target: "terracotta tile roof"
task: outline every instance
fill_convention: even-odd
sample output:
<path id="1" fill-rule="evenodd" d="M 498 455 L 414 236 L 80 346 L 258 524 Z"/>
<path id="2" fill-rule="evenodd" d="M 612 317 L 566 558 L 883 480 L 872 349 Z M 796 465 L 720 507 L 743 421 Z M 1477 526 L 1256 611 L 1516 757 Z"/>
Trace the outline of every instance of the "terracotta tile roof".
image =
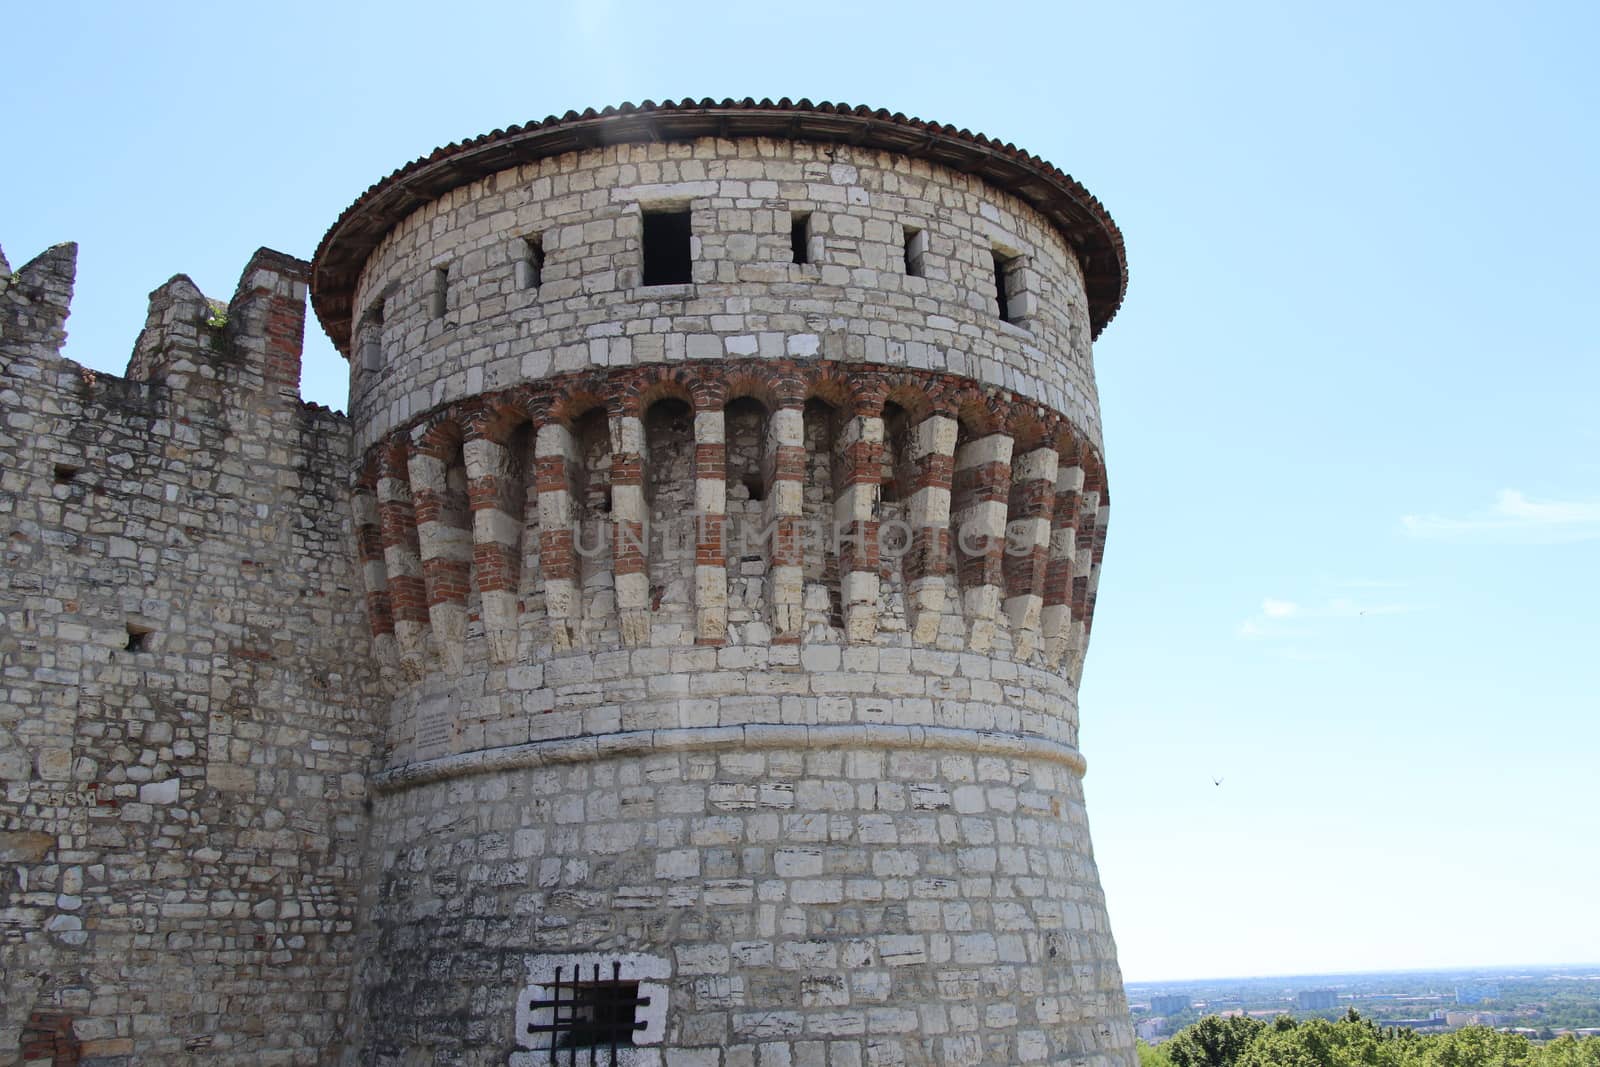
<path id="1" fill-rule="evenodd" d="M 453 189 L 503 169 L 568 152 L 614 144 L 708 137 L 768 137 L 869 147 L 907 155 L 976 175 L 1032 204 L 1054 223 L 1078 251 L 1084 266 L 1093 333 L 1096 338 L 1121 305 L 1128 281 L 1123 236 L 1103 205 L 1071 176 L 1032 154 L 967 130 L 864 107 L 803 100 L 712 100 L 708 98 L 585 110 L 501 130 L 440 148 L 398 169 L 369 188 L 346 209 L 322 239 L 313 259 L 312 300 L 317 316 L 337 347 L 348 355 L 355 284 L 363 264 L 385 235 L 410 213 Z"/>

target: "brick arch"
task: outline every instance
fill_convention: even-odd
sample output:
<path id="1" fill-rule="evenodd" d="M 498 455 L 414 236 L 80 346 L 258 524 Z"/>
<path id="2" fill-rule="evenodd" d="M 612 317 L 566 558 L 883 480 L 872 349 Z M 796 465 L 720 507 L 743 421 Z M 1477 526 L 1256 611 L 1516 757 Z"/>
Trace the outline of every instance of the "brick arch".
<path id="1" fill-rule="evenodd" d="M 1009 416 L 996 397 L 972 386 L 965 386 L 950 393 L 946 399 L 950 416 L 956 420 L 964 430 L 976 437 L 984 436 L 1003 431 Z"/>
<path id="2" fill-rule="evenodd" d="M 727 385 L 725 376 L 707 371 L 696 371 L 687 381 L 691 399 L 691 406 L 696 412 L 721 410 L 727 404 Z"/>
<path id="3" fill-rule="evenodd" d="M 377 477 L 381 479 L 391 479 L 409 483 L 408 457 L 410 449 L 410 441 L 408 435 L 403 431 L 393 435 L 374 448 L 373 460 L 377 470 Z"/>
<path id="4" fill-rule="evenodd" d="M 684 369 L 657 366 L 633 369 L 621 377 L 616 390 L 624 414 L 642 418 L 656 403 L 666 399 L 680 400 L 692 408 L 696 405 L 692 383 L 693 376 Z"/>
<path id="5" fill-rule="evenodd" d="M 466 436 L 463 423 L 459 417 L 462 413 L 451 407 L 435 414 L 412 429 L 410 436 L 413 450 L 420 454 L 427 455 L 448 463 L 464 441 Z"/>
<path id="6" fill-rule="evenodd" d="M 612 389 L 604 373 L 588 373 L 566 384 L 552 400 L 548 412 L 548 419 L 559 422 L 572 429 L 578 420 L 596 407 L 609 412 Z"/>
<path id="7" fill-rule="evenodd" d="M 763 365 L 738 367 L 721 377 L 723 407 L 737 399 L 748 398 L 759 401 L 769 413 L 788 406 L 796 406 L 803 401 L 804 385 L 797 376 L 780 372 Z"/>
<path id="8" fill-rule="evenodd" d="M 1084 446 L 1071 426 L 1064 420 L 1060 420 L 1051 438 L 1059 456 L 1061 465 L 1066 466 L 1078 465 L 1085 450 Z"/>
<path id="9" fill-rule="evenodd" d="M 482 438 L 501 445 L 507 444 L 518 427 L 532 423 L 533 419 L 529 411 L 512 395 L 504 395 L 485 399 L 476 410 L 462 420 L 464 434 L 467 439 Z"/>
<path id="10" fill-rule="evenodd" d="M 905 411 L 909 421 L 916 423 L 939 412 L 939 396 L 937 390 L 931 390 L 926 383 L 919 382 L 906 375 L 885 375 L 878 378 L 881 397 L 878 409 L 880 413 L 888 403 L 893 403 Z"/>
<path id="11" fill-rule="evenodd" d="M 846 374 L 829 365 L 809 367 L 805 375 L 803 400 L 819 399 L 848 414 L 879 414 L 883 405 L 882 390 L 876 377 Z"/>
<path id="12" fill-rule="evenodd" d="M 1006 415 L 1002 429 L 1013 438 L 1014 455 L 1020 455 L 1025 452 L 1033 450 L 1048 442 L 1051 436 L 1051 428 L 1045 418 L 1038 412 L 1029 408 L 1015 407 Z"/>

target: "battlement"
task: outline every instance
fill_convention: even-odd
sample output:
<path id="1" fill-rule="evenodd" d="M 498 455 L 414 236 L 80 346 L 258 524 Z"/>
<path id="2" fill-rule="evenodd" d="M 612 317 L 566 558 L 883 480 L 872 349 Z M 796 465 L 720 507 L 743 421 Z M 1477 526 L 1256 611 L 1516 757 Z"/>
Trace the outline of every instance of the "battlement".
<path id="1" fill-rule="evenodd" d="M 75 245 L 59 245 L 12 273 L 0 260 L 0 778 L 0 955 L 0 1063 L 17 1053 L 109 1064 L 132 1054 L 174 1064 L 204 1052 L 251 1048 L 289 1062 L 338 1032 L 351 950 L 366 762 L 376 743 L 367 710 L 374 685 L 347 513 L 339 506 L 352 457 L 348 419 L 298 398 L 306 264 L 276 252 L 257 252 L 228 305 L 208 299 L 183 275 L 155 289 L 124 378 L 91 370 L 61 356 L 74 283 Z M 299 1017 L 306 1025 L 266 1038 L 252 1032 L 255 1011 Z M 251 1011 L 220 1011 L 220 1004 L 245 1002 Z"/>
<path id="2" fill-rule="evenodd" d="M 160 387 L 176 404 L 222 400 L 225 394 L 242 403 L 245 394 L 270 394 L 298 406 L 309 263 L 263 247 L 252 256 L 227 304 L 206 297 L 187 275 L 178 274 L 151 292 L 146 323 L 136 339 L 124 376 L 128 382 Z M 56 245 L 13 273 L 0 255 L 0 304 L 4 309 L 0 349 L 9 364 L 18 361 L 45 368 L 64 346 L 76 269 L 76 244 Z M 110 376 L 77 368 L 103 382 Z"/>

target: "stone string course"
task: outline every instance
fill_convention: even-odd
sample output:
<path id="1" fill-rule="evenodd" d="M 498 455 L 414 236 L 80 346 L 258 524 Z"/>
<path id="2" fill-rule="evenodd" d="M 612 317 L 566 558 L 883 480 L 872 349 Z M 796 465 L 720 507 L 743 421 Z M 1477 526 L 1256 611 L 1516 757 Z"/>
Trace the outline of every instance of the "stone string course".
<path id="1" fill-rule="evenodd" d="M 929 1067 L 956 1064 L 1132 1065 L 1132 1037 L 1085 816 L 1075 698 L 1096 597 L 1108 510 L 1082 272 L 1070 241 L 1031 206 L 969 174 L 891 151 L 758 137 L 642 142 L 635 124 L 610 143 L 479 176 L 418 206 L 377 242 L 351 291 L 317 296 L 353 308 L 350 419 L 297 398 L 308 264 L 263 249 L 224 309 L 180 276 L 157 290 L 124 380 L 61 359 L 74 250 L 63 245 L 15 272 L 0 262 L 0 521 L 7 561 L 0 585 L 0 1064 L 509 1065 L 550 1062 L 516 1023 L 519 997 L 560 958 L 648 960 L 666 1000 L 659 1043 L 625 1058 L 658 1067 Z M 641 287 L 641 211 L 666 207 L 691 213 L 691 282 Z M 807 263 L 792 263 L 791 221 L 808 213 Z M 991 267 L 1005 257 L 1009 322 L 1001 322 Z"/>

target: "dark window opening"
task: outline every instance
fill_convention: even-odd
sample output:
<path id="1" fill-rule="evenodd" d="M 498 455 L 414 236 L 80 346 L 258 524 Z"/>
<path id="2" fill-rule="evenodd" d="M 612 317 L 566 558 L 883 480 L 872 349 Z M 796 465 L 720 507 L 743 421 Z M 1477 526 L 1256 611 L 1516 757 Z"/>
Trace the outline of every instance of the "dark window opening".
<path id="1" fill-rule="evenodd" d="M 758 502 L 764 500 L 764 487 L 762 479 L 759 474 L 748 474 L 743 477 L 742 482 L 748 493 L 748 500 Z"/>
<path id="2" fill-rule="evenodd" d="M 914 490 L 914 468 L 911 461 L 912 427 L 909 415 L 899 404 L 889 401 L 884 404 L 883 416 L 885 445 L 880 476 L 880 503 L 893 504 L 909 500 Z"/>
<path id="3" fill-rule="evenodd" d="M 926 237 L 923 231 L 907 227 L 904 231 L 903 257 L 905 274 L 913 277 L 924 277 L 924 256 L 926 248 Z"/>
<path id="4" fill-rule="evenodd" d="M 691 216 L 688 210 L 645 212 L 642 221 L 643 261 L 642 284 L 646 286 L 684 284 L 692 281 L 691 252 Z"/>
<path id="5" fill-rule="evenodd" d="M 447 307 L 448 277 L 448 268 L 438 268 L 433 271 L 432 289 L 430 297 L 430 313 L 433 318 L 441 318 L 445 315 Z"/>
<path id="6" fill-rule="evenodd" d="M 541 237 L 535 235 L 522 238 L 521 255 L 516 264 L 516 284 L 518 289 L 524 290 L 537 289 L 542 283 L 542 275 L 544 263 L 544 254 Z"/>
<path id="7" fill-rule="evenodd" d="M 1002 256 L 1001 252 L 995 251 L 991 256 L 999 319 L 1012 321 L 1007 289 L 1010 283 L 1013 261 Z"/>
<path id="8" fill-rule="evenodd" d="M 64 464 L 55 464 L 54 469 L 54 483 L 59 484 L 66 484 L 75 480 L 81 469 L 75 466 Z"/>
<path id="9" fill-rule="evenodd" d="M 807 212 L 792 214 L 791 231 L 791 243 L 793 262 L 797 264 L 806 264 L 810 262 L 809 251 L 810 221 L 811 215 Z"/>
<path id="10" fill-rule="evenodd" d="M 134 622 L 128 622 L 126 626 L 127 637 L 124 648 L 130 652 L 141 652 L 149 650 L 149 636 L 153 632 L 151 628 Z"/>
<path id="11" fill-rule="evenodd" d="M 613 961 L 610 979 L 601 979 L 602 965 L 594 964 L 592 976 L 582 975 L 581 968 L 557 969 L 555 981 L 546 987 L 547 998 L 534 1000 L 530 1006 L 535 1009 L 550 1009 L 549 1023 L 529 1025 L 530 1034 L 548 1033 L 552 1038 L 546 1048 L 551 1054 L 551 1062 L 557 1062 L 556 1051 L 562 1049 L 611 1049 L 611 1063 L 616 1064 L 616 1049 L 634 1047 L 634 1034 L 648 1025 L 636 1017 L 636 1009 L 650 1004 L 650 998 L 639 996 L 639 982 L 620 980 L 620 963 Z"/>

